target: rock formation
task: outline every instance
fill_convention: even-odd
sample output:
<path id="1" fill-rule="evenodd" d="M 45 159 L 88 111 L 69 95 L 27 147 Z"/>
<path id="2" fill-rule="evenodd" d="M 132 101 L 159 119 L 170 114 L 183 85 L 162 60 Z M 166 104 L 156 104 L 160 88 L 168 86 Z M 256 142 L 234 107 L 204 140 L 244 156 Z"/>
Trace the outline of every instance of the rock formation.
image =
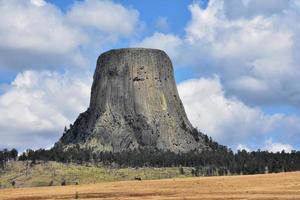
<path id="1" fill-rule="evenodd" d="M 78 145 L 82 148 L 89 148 L 95 151 L 103 151 L 118 152 L 136 149 L 141 149 L 146 148 L 166 151 L 169 150 L 176 153 L 182 152 L 186 152 L 194 150 L 199 151 L 209 148 L 204 142 L 203 135 L 195 130 L 187 118 L 184 108 L 178 94 L 173 74 L 173 69 L 171 61 L 165 52 L 157 49 L 129 48 L 122 49 L 111 50 L 100 55 L 97 61 L 97 66 L 94 74 L 89 107 L 86 112 L 80 114 L 74 124 L 61 138 L 55 145 L 55 148 L 61 148 L 65 149 L 74 145 Z"/>

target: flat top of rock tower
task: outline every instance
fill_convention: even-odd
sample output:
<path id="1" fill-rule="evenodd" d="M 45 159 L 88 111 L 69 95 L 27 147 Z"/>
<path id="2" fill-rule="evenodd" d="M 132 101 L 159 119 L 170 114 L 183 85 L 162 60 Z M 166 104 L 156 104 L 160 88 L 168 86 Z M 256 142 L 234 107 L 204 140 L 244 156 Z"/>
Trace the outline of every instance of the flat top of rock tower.
<path id="1" fill-rule="evenodd" d="M 166 54 L 163 50 L 150 48 L 120 48 L 118 49 L 112 49 L 101 54 L 100 56 L 106 54 L 122 53 L 124 53 L 128 52 L 128 53 L 132 52 L 136 52 L 140 51 L 149 52 L 161 53 Z"/>

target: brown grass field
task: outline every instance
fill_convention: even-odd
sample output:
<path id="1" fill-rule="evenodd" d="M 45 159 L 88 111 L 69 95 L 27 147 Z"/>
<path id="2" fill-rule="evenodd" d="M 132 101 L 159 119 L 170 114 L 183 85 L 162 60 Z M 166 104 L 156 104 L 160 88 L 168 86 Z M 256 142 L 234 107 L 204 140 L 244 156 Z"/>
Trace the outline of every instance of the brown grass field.
<path id="1" fill-rule="evenodd" d="M 285 173 L 261 175 L 237 176 L 202 177 L 166 179 L 159 180 L 131 181 L 106 182 L 93 184 L 66 186 L 41 187 L 10 189 L 4 189 L 0 190 L 0 199 L 7 200 L 27 200 L 32 199 L 36 200 L 53 199 L 137 199 L 224 199 L 228 200 L 239 199 L 254 199 L 269 200 L 300 199 L 300 172 L 292 172 L 290 173 Z"/>

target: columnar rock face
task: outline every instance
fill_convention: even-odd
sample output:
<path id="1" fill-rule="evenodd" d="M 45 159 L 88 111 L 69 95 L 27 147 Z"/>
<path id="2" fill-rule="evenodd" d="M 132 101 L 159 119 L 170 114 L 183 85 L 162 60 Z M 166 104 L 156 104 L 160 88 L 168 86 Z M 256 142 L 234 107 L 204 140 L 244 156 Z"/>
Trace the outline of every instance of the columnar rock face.
<path id="1" fill-rule="evenodd" d="M 121 49 L 111 50 L 102 54 L 98 59 L 91 91 L 90 105 L 87 111 L 79 115 L 73 126 L 65 133 L 55 147 L 65 149 L 74 145 L 78 145 L 82 148 L 89 148 L 95 151 L 103 151 L 118 152 L 145 148 L 176 152 L 200 151 L 208 148 L 203 139 L 203 135 L 196 132 L 187 118 L 184 108 L 178 94 L 173 74 L 173 69 L 171 61 L 165 52 L 157 49 L 130 48 L 128 49 Z"/>

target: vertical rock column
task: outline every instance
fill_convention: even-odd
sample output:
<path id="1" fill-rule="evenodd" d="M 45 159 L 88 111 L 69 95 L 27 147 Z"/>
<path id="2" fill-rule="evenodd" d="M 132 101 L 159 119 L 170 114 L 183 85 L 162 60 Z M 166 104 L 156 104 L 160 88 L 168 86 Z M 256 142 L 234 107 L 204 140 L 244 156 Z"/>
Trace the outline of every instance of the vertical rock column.
<path id="1" fill-rule="evenodd" d="M 91 148 L 95 151 L 108 151 L 117 152 L 142 148 L 157 149 L 166 151 L 169 150 L 176 153 L 194 150 L 200 151 L 207 147 L 204 142 L 201 134 L 195 134 L 194 130 L 186 115 L 184 108 L 178 94 L 174 78 L 172 65 L 171 61 L 165 52 L 156 49 L 130 48 L 128 49 L 121 49 L 111 50 L 100 55 L 94 75 L 94 79 L 91 91 L 91 98 L 88 110 L 80 115 L 72 127 L 61 139 L 56 145 L 65 148 L 71 145 L 78 144 L 83 148 Z"/>

